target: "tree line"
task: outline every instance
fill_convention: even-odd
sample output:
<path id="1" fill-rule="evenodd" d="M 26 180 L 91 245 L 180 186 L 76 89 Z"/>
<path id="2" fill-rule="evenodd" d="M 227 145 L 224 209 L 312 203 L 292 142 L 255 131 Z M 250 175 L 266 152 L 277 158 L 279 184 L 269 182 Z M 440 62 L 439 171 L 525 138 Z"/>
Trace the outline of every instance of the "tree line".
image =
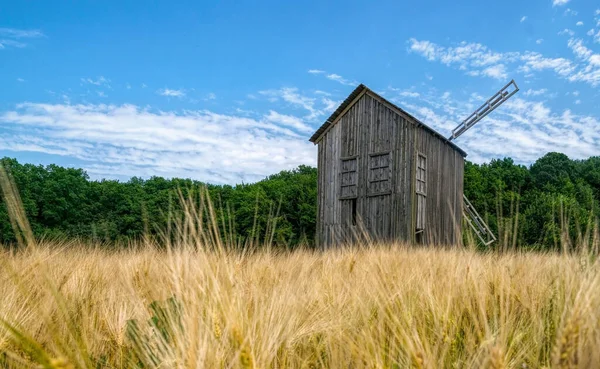
<path id="1" fill-rule="evenodd" d="M 171 216 L 184 211 L 180 197 L 186 198 L 199 188 L 205 188 L 214 206 L 219 225 L 239 239 L 264 238 L 268 232 L 276 245 L 291 247 L 302 243 L 314 245 L 317 207 L 317 168 L 302 165 L 295 169 L 277 173 L 253 184 L 215 185 L 188 179 L 153 177 L 146 179 L 134 177 L 125 182 L 114 180 L 90 180 L 85 170 L 54 165 L 45 166 L 19 163 L 16 159 L 4 157 L 1 161 L 18 189 L 23 206 L 33 232 L 37 237 L 76 237 L 98 241 L 127 241 L 160 231 L 160 226 L 169 222 Z M 481 165 L 465 162 L 465 194 L 499 237 L 517 246 L 543 249 L 556 248 L 566 233 L 571 239 L 590 236 L 587 232 L 596 225 L 600 195 L 600 156 L 582 160 L 571 160 L 565 154 L 549 153 L 528 167 L 516 164 L 510 157 Z M 0 242 L 7 245 L 13 243 L 15 239 L 8 212 L 3 199 L 0 208 Z"/>

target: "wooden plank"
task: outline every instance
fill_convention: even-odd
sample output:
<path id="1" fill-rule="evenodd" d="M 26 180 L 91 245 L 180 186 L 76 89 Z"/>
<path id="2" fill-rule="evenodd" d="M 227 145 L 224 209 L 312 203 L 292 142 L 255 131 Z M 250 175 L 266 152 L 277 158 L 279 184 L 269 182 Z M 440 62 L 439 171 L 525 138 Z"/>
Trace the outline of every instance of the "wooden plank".
<path id="1" fill-rule="evenodd" d="M 356 97 L 338 116 L 321 134 L 315 141 L 315 143 L 317 143 L 327 134 L 330 129 L 335 126 L 338 121 L 347 113 L 347 111 L 351 109 L 357 101 L 358 101 L 365 95 L 366 91 L 367 90 L 362 90 Z"/>

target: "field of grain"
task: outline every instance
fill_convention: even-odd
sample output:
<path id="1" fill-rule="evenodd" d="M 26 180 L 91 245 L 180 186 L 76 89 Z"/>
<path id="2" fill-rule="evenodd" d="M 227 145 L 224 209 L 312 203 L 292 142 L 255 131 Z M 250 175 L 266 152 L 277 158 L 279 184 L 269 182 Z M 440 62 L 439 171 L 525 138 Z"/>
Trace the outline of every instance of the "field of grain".
<path id="1" fill-rule="evenodd" d="M 174 215 L 158 237 L 147 237 L 125 247 L 106 244 L 94 245 L 81 241 L 55 241 L 34 239 L 17 192 L 0 169 L 0 182 L 18 242 L 18 250 L 0 249 L 0 368 L 318 368 L 592 368 L 600 362 L 600 264 L 597 260 L 598 237 L 579 237 L 591 241 L 573 245 L 565 236 L 563 253 L 509 252 L 478 252 L 471 248 L 418 247 L 400 244 L 373 244 L 322 251 L 300 248 L 292 252 L 272 249 L 269 230 L 263 232 L 265 243 L 246 243 L 245 248 L 232 233 L 223 232 L 209 198 L 201 197 L 201 201 L 183 200 L 185 214 Z"/>
<path id="2" fill-rule="evenodd" d="M 599 264 L 585 254 L 569 255 L 525 253 L 485 254 L 457 249 L 413 248 L 400 245 L 384 245 L 320 252 L 305 250 L 279 253 L 266 251 L 252 253 L 204 251 L 196 244 L 174 244 L 171 250 L 159 250 L 154 244 L 140 245 L 135 250 L 112 251 L 75 244 L 41 244 L 21 252 L 1 254 L 0 272 L 0 367 L 87 368 L 476 368 L 590 368 L 600 363 L 600 296 Z"/>

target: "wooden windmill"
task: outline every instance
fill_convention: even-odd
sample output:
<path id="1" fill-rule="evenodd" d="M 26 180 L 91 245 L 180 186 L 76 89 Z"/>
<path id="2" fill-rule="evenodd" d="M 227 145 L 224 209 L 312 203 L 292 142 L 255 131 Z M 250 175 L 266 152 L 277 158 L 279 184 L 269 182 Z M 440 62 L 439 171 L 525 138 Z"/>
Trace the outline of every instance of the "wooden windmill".
<path id="1" fill-rule="evenodd" d="M 461 222 L 463 216 L 480 240 L 487 246 L 497 239 L 463 193 L 464 160 L 466 153 L 454 144 L 455 140 L 511 97 L 519 90 L 513 79 L 477 109 L 453 130 L 450 137 L 445 137 L 402 109 L 361 84 L 346 99 L 313 135 L 309 140 L 318 146 L 318 196 L 317 243 L 324 248 L 355 240 L 357 235 L 366 234 L 371 240 L 386 240 L 425 243 L 458 244 L 462 241 Z"/>

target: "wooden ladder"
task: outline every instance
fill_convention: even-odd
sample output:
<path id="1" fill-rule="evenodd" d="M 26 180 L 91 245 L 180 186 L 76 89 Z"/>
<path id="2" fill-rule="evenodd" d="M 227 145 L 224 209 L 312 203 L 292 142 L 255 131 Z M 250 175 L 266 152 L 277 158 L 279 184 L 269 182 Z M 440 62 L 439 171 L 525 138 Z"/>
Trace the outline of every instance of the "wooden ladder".
<path id="1" fill-rule="evenodd" d="M 496 241 L 496 238 L 488 226 L 475 209 L 471 203 L 463 193 L 463 214 L 467 222 L 484 245 L 487 246 Z"/>

